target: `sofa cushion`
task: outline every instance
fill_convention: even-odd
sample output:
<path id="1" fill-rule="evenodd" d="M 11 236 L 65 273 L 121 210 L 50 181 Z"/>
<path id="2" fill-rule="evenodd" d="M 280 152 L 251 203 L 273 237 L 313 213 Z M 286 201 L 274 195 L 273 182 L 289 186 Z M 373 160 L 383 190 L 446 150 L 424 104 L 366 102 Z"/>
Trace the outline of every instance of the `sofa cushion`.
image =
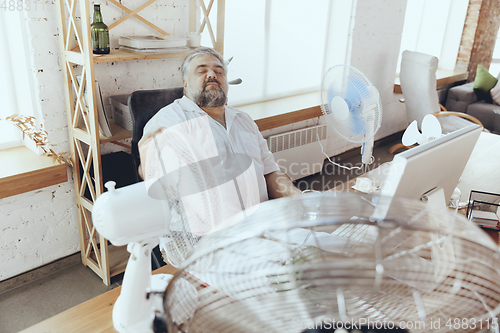
<path id="1" fill-rule="evenodd" d="M 444 116 L 442 117 L 437 117 L 438 120 L 441 126 L 442 132 L 444 134 L 452 132 L 467 126 L 473 124 L 472 122 L 464 118 L 459 117 L 455 116 Z"/>
<path id="2" fill-rule="evenodd" d="M 498 80 L 497 78 L 496 78 L 487 71 L 483 66 L 479 65 L 477 67 L 476 76 L 474 82 L 474 89 L 478 89 L 484 91 L 484 92 L 488 92 L 497 84 Z"/>
<path id="3" fill-rule="evenodd" d="M 499 107 L 495 105 L 490 103 L 481 102 L 477 102 L 469 105 L 467 109 L 467 114 L 473 116 L 479 120 L 487 130 L 494 130 L 495 119 L 499 116 L 495 111 L 495 109 L 499 109 Z"/>
<path id="4" fill-rule="evenodd" d="M 500 80 L 490 91 L 492 99 L 495 104 L 500 105 Z"/>
<path id="5" fill-rule="evenodd" d="M 473 89 L 474 81 L 466 84 L 460 85 L 450 88 L 447 94 L 446 105 L 446 109 L 449 111 L 453 111 L 466 113 L 468 105 L 477 101 L 477 96 Z"/>
<path id="6" fill-rule="evenodd" d="M 499 80 L 492 75 L 482 66 L 478 64 L 473 88 L 476 93 L 479 100 L 483 100 L 487 102 L 492 103 L 490 91 L 497 83 Z"/>

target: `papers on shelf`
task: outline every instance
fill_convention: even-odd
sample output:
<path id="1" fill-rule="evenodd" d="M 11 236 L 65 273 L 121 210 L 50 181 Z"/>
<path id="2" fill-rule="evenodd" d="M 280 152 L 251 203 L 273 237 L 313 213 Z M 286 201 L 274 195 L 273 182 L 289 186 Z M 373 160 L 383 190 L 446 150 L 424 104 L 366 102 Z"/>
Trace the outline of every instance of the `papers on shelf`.
<path id="1" fill-rule="evenodd" d="M 129 47 L 135 49 L 166 49 L 171 48 L 186 47 L 187 43 L 186 38 L 179 37 L 167 35 L 160 37 L 150 35 L 145 36 L 121 36 L 119 39 L 119 46 Z"/>
<path id="2" fill-rule="evenodd" d="M 186 47 L 182 47 L 160 48 L 146 48 L 148 49 L 134 48 L 125 46 L 121 46 L 120 49 L 125 50 L 130 52 L 134 52 L 142 54 L 160 54 L 173 53 L 177 53 L 188 52 L 190 48 Z"/>
<path id="3" fill-rule="evenodd" d="M 123 36 L 119 38 L 120 49 L 132 52 L 149 55 L 154 54 L 181 53 L 189 51 L 187 44 L 186 38 L 167 35 L 160 37 L 149 35 L 147 36 Z"/>
<path id="4" fill-rule="evenodd" d="M 98 119 L 100 131 L 105 137 L 110 137 L 113 135 L 112 134 L 108 119 L 105 111 L 104 104 L 100 87 L 97 81 L 95 81 L 96 99 L 97 108 L 98 114 Z"/>
<path id="5" fill-rule="evenodd" d="M 481 226 L 485 228 L 490 228 L 498 230 L 500 229 L 499 224 L 499 219 L 498 215 L 494 212 L 486 211 L 473 210 L 471 213 L 472 215 L 470 220 Z"/>
<path id="6" fill-rule="evenodd" d="M 111 137 L 112 134 L 108 119 L 106 114 L 101 92 L 100 87 L 97 81 L 95 81 L 96 103 L 100 133 L 106 137 Z M 92 102 L 89 97 L 86 87 L 84 89 L 85 99 L 87 104 Z M 75 78 L 77 78 L 78 84 L 80 85 L 82 84 L 81 79 L 81 75 L 79 75 Z"/>

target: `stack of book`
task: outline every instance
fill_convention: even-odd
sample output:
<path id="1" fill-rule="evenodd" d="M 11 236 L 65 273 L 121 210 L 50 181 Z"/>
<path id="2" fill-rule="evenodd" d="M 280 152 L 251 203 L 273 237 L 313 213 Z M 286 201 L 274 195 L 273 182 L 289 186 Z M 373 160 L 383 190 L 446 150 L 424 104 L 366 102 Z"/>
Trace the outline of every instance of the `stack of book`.
<path id="1" fill-rule="evenodd" d="M 472 210 L 471 213 L 471 221 L 476 223 L 480 227 L 489 229 L 500 230 L 500 226 L 499 224 L 500 220 L 498 216 L 495 212 L 487 211 Z"/>
<path id="2" fill-rule="evenodd" d="M 102 94 L 99 83 L 95 80 L 96 103 L 98 119 L 100 135 L 101 134 L 106 137 L 112 137 L 113 133 L 112 133 L 108 118 L 105 109 L 104 100 L 103 102 Z M 85 100 L 87 105 L 92 104 L 92 99 L 89 94 L 86 85 L 84 89 Z M 82 83 L 82 75 L 75 76 L 79 85 L 83 84 Z M 78 126 L 84 126 L 83 118 L 78 122 Z"/>
<path id="3" fill-rule="evenodd" d="M 122 49 L 143 54 L 156 54 L 171 53 L 184 52 L 190 50 L 187 46 L 186 38 L 178 37 L 167 35 L 160 37 L 149 35 L 145 36 L 123 36 L 119 38 L 120 49 Z"/>

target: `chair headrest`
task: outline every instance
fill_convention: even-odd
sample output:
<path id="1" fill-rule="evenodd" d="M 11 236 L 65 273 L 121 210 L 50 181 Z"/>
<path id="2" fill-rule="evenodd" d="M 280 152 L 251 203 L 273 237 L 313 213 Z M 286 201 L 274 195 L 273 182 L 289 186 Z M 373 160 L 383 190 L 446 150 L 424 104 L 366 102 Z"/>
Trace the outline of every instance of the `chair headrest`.
<path id="1" fill-rule="evenodd" d="M 132 117 L 133 127 L 132 142 L 137 143 L 143 135 L 144 126 L 159 110 L 175 101 L 183 96 L 183 87 L 177 87 L 175 88 L 152 90 L 139 90 L 132 93 L 129 98 L 128 103 Z"/>
<path id="2" fill-rule="evenodd" d="M 437 69 L 438 63 L 438 58 L 434 56 L 427 54 L 413 51 L 405 50 L 402 55 L 402 65 L 400 66 L 404 66 L 404 63 L 417 63 Z"/>

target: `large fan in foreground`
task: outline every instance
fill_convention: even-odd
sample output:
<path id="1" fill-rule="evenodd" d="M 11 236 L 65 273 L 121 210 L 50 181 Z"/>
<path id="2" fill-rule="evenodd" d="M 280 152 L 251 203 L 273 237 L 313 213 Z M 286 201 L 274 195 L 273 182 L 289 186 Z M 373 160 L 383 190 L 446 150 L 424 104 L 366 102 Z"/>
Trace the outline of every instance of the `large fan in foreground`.
<path id="1" fill-rule="evenodd" d="M 170 333 L 179 332 L 305 332 L 309 327 L 321 325 L 330 326 L 335 322 L 336 327 L 344 326 L 401 327 L 413 332 L 479 332 L 481 328 L 497 328 L 496 319 L 500 312 L 500 258 L 497 246 L 488 235 L 462 217 L 417 201 L 395 200 L 396 208 L 382 221 L 370 222 L 374 209 L 371 196 L 348 194 L 320 193 L 269 201 L 260 205 L 257 211 L 241 223 L 202 238 L 193 255 L 180 269 L 168 286 L 164 305 Z M 175 308 L 179 309 L 179 299 L 183 300 L 184 316 L 167 316 Z M 188 281 L 197 287 L 197 294 L 188 293 L 183 285 Z"/>
<path id="2" fill-rule="evenodd" d="M 342 137 L 349 141 L 357 143 L 362 143 L 362 162 L 366 165 L 371 163 L 374 136 L 381 124 L 382 112 L 382 107 L 380 97 L 378 91 L 360 71 L 353 67 L 346 65 L 337 65 L 328 70 L 323 79 L 321 90 L 321 108 L 329 125 Z"/>

